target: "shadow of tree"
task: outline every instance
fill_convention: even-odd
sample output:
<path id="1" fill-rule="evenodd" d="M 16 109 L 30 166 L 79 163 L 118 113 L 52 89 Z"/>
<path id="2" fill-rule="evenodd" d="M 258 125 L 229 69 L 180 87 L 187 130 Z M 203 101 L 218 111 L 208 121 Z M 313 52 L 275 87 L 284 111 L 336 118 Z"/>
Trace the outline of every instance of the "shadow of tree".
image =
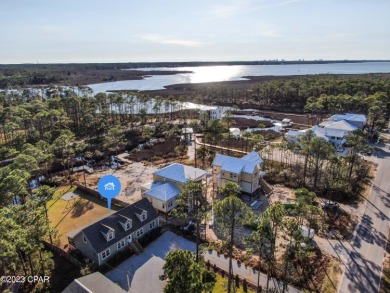
<path id="1" fill-rule="evenodd" d="M 77 202 L 72 210 L 71 215 L 72 218 L 76 218 L 79 217 L 84 214 L 88 211 L 94 208 L 94 203 L 85 200 L 81 200 Z"/>
<path id="2" fill-rule="evenodd" d="M 349 292 L 377 292 L 377 287 L 376 289 L 375 284 L 379 284 L 380 278 L 381 266 L 371 261 L 366 260 L 361 254 L 355 251 L 350 252 L 351 260 L 351 264 L 345 274 L 345 277 L 351 280 L 355 280 L 348 285 Z"/>

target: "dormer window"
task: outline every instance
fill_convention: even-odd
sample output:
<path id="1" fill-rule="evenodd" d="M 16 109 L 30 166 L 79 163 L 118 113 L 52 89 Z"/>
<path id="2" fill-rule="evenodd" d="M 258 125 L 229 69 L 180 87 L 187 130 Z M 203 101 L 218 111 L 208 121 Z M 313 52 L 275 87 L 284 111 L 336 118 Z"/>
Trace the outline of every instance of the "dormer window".
<path id="1" fill-rule="evenodd" d="M 109 241 L 113 239 L 114 237 L 114 231 L 109 231 L 107 235 L 107 241 Z"/>
<path id="2" fill-rule="evenodd" d="M 141 214 L 136 213 L 137 216 L 141 222 L 145 221 L 147 218 L 147 214 L 146 210 L 143 210 Z"/>
<path id="3" fill-rule="evenodd" d="M 103 229 L 100 231 L 105 238 L 107 242 L 113 239 L 114 239 L 115 235 L 115 230 L 113 228 L 106 225 L 102 223 L 101 224 Z"/>
<path id="4" fill-rule="evenodd" d="M 129 218 L 125 216 L 121 215 L 118 215 L 122 218 L 119 222 L 125 231 L 129 230 L 130 228 L 131 230 L 132 224 L 132 220 Z"/>

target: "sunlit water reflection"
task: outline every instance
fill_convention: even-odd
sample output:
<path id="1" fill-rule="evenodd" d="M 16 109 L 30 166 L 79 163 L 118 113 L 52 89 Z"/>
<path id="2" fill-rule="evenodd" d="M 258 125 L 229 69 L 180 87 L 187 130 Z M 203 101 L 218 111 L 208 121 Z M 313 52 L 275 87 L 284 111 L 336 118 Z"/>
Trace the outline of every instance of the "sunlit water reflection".
<path id="1" fill-rule="evenodd" d="M 302 64 L 280 65 L 243 65 L 221 66 L 174 67 L 142 68 L 136 70 L 145 71 L 149 71 L 154 70 L 159 71 L 163 70 L 176 71 L 190 71 L 193 73 L 181 73 L 170 75 L 153 75 L 142 80 L 132 80 L 112 82 L 88 85 L 93 89 L 95 93 L 117 90 L 155 90 L 164 89 L 165 86 L 175 84 L 212 82 L 238 80 L 242 80 L 244 76 L 279 76 L 300 75 L 323 74 L 353 74 L 376 73 L 390 73 L 390 62 L 366 62 L 364 63 L 340 63 L 318 64 Z"/>

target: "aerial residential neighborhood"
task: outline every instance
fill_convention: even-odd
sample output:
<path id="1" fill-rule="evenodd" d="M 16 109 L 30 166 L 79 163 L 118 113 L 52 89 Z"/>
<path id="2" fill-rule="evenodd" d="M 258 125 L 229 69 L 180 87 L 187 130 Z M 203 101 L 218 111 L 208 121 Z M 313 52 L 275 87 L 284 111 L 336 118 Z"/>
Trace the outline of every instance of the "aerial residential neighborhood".
<path id="1" fill-rule="evenodd" d="M 363 238 L 359 249 L 367 249 L 367 257 L 374 260 L 381 257 L 368 247 L 372 242 L 369 238 L 366 221 L 374 193 L 385 193 L 382 177 L 388 167 L 384 162 L 388 135 L 381 132 L 377 138 L 369 140 L 371 133 L 367 126 L 369 118 L 362 114 L 337 114 L 326 117 L 316 125 L 301 125 L 298 115 L 272 122 L 283 125 L 279 133 L 271 126 L 254 133 L 247 124 L 261 115 L 257 112 L 231 114 L 228 108 L 226 116 L 203 121 L 197 110 L 186 119 L 181 108 L 165 124 L 158 121 L 158 116 L 148 118 L 149 122 L 136 122 L 143 128 L 132 127 L 141 133 L 147 127 L 154 129 L 154 133 L 144 139 L 143 148 L 135 147 L 130 151 L 121 152 L 115 147 L 126 141 L 126 134 L 111 148 L 116 154 L 108 160 L 117 164 L 108 165 L 107 161 L 85 157 L 87 152 L 74 152 L 75 159 L 69 159 L 80 167 L 71 167 L 72 171 L 62 170 L 29 186 L 33 194 L 49 194 L 45 202 L 50 229 L 42 241 L 44 250 L 69 264 L 53 270 L 60 272 L 65 269 L 66 281 L 58 276 L 53 281 L 54 291 L 71 292 L 82 290 L 89 292 L 104 292 L 105 288 L 110 288 L 111 292 L 162 292 L 169 282 L 164 276 L 170 257 L 176 257 L 175 252 L 188 251 L 197 257 L 201 252 L 204 272 L 209 272 L 212 277 L 204 286 L 228 286 L 230 273 L 235 285 L 248 292 L 270 288 L 300 292 L 308 289 L 329 292 L 334 289 L 362 285 L 349 278 L 347 271 L 356 267 L 354 251 L 349 245 L 353 239 Z M 105 195 L 97 191 L 99 180 L 113 174 L 120 183 L 108 182 L 103 185 L 104 192 L 111 192 L 122 186 L 108 211 Z M 306 258 L 305 265 L 298 264 L 316 280 L 313 284 L 306 283 L 306 277 L 290 271 L 297 256 Z M 34 203 L 26 196 L 22 202 L 10 201 L 11 209 Z M 289 276 L 271 271 L 272 264 L 285 267 L 289 272 Z M 232 136 L 228 126 L 233 124 L 242 129 L 238 136 Z M 335 176 L 341 176 L 340 187 L 326 185 Z M 376 249 L 384 249 L 385 238 L 374 238 Z M 279 230 L 274 238 L 267 234 L 267 224 Z M 356 190 L 368 201 L 359 200 L 353 205 Z M 260 243 L 269 243 L 265 251 L 257 250 Z M 159 135 L 164 128 L 172 130 L 172 134 Z M 375 231 L 379 231 L 381 222 L 374 222 Z M 235 210 L 230 210 L 229 202 L 234 200 Z M 18 161 L 23 153 L 15 158 L 10 167 Z M 59 187 L 51 183 L 61 178 Z M 332 156 L 339 157 L 338 161 L 328 161 Z M 164 145 L 164 152 L 159 153 L 159 145 Z M 374 183 L 370 183 L 369 174 L 373 174 Z M 169 139 L 179 144 L 166 144 Z M 258 261 L 259 256 L 263 261 L 262 266 Z M 331 196 L 323 191 L 334 192 Z M 371 150 L 375 155 L 366 155 Z"/>
<path id="2" fill-rule="evenodd" d="M 2 31 L 0 69 L 0 292 L 11 293 L 287 293 L 390 293 L 390 33 L 390 1 L 235 0 L 227 1 L 73 1 L 0 1 L 0 27 Z"/>

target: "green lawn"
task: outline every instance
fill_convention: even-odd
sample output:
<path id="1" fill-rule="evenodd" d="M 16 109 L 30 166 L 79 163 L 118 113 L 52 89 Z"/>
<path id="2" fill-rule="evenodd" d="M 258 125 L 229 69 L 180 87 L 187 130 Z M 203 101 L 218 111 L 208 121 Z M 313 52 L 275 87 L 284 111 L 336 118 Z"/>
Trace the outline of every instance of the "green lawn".
<path id="1" fill-rule="evenodd" d="M 58 230 L 60 236 L 59 238 L 60 242 L 59 245 L 62 249 L 68 242 L 66 234 L 74 230 L 105 216 L 108 211 L 106 202 L 78 190 L 74 187 L 68 186 L 62 186 L 57 189 L 52 198 L 47 204 L 48 216 L 52 226 Z M 75 192 L 79 197 L 69 202 L 59 198 L 67 192 Z M 112 204 L 111 208 L 111 212 L 116 212 L 119 208 Z"/>
<path id="2" fill-rule="evenodd" d="M 223 293 L 227 292 L 227 285 L 228 279 L 226 278 L 224 278 L 218 274 L 216 274 L 216 281 L 213 293 Z M 236 293 L 244 293 L 242 286 L 242 284 L 241 283 L 239 289 L 238 287 Z M 248 289 L 248 291 L 246 292 L 252 293 L 256 293 L 252 290 Z"/>

